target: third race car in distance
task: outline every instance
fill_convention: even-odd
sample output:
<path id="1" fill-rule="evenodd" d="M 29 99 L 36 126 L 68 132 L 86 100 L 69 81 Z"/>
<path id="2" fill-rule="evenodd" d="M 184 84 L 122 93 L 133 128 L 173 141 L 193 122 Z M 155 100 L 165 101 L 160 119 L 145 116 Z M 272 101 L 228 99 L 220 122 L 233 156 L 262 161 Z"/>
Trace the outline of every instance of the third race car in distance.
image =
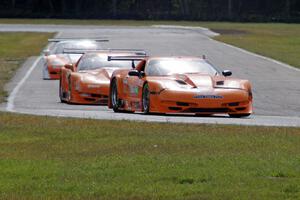
<path id="1" fill-rule="evenodd" d="M 145 51 L 141 50 L 133 50 L 109 49 L 111 50 L 91 51 L 86 53 L 82 55 L 82 56 L 76 64 L 68 64 L 62 67 L 60 79 L 59 94 L 62 103 L 63 102 L 77 104 L 103 104 L 107 105 L 108 99 L 109 90 L 110 82 L 110 77 L 114 70 L 119 69 L 131 69 L 133 64 L 131 61 L 116 61 L 108 62 L 108 56 L 125 56 L 146 55 Z"/>
<path id="2" fill-rule="evenodd" d="M 115 71 L 111 78 L 110 89 L 109 106 L 116 112 L 129 111 L 133 112 L 138 111 L 145 113 L 192 113 L 204 115 L 217 114 L 227 114 L 232 117 L 244 117 L 249 116 L 252 112 L 252 96 L 251 85 L 249 81 L 228 77 L 232 74 L 229 70 L 222 71 L 208 62 L 205 58 L 195 57 L 115 57 L 109 57 L 109 60 L 115 61 L 136 60 L 141 60 L 135 69 L 120 69 Z"/>
<path id="3" fill-rule="evenodd" d="M 72 54 L 65 51 L 66 50 L 94 50 L 101 49 L 102 47 L 99 42 L 105 42 L 109 40 L 99 39 L 58 39 L 54 38 L 56 39 L 50 39 L 47 41 L 54 43 L 53 48 L 44 50 L 43 65 L 43 79 L 59 79 L 60 75 L 61 69 L 65 64 L 72 64 L 76 63 L 81 56 L 83 54 L 75 53 L 77 54 Z"/>

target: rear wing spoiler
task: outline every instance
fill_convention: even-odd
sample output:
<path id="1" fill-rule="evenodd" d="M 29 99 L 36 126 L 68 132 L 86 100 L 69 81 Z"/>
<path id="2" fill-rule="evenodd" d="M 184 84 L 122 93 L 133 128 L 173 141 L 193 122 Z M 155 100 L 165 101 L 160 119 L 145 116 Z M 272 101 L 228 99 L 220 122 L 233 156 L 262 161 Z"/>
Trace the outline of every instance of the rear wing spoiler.
<path id="1" fill-rule="evenodd" d="M 105 38 L 51 38 L 53 39 L 48 39 L 48 42 L 58 42 L 72 40 L 90 40 L 98 42 L 109 42 L 109 40 Z"/>
<path id="2" fill-rule="evenodd" d="M 133 62 L 137 61 L 140 61 L 145 59 L 149 56 L 143 55 L 145 56 L 139 55 L 135 55 L 137 56 L 108 56 L 108 61 L 130 61 L 132 62 L 132 66 L 133 70 L 135 67 L 135 63 Z"/>
<path id="3" fill-rule="evenodd" d="M 130 53 L 134 54 L 138 56 L 146 56 L 147 54 L 145 50 L 139 49 L 110 49 L 112 48 L 106 49 L 101 49 L 89 50 L 71 49 L 68 48 L 64 49 L 63 53 L 70 54 L 76 54 L 93 53 L 98 53 L 96 52 L 102 53 L 100 52 L 109 53 Z"/>
<path id="4" fill-rule="evenodd" d="M 149 56 L 136 55 L 138 56 L 108 56 L 108 61 L 138 61 L 143 60 Z"/>

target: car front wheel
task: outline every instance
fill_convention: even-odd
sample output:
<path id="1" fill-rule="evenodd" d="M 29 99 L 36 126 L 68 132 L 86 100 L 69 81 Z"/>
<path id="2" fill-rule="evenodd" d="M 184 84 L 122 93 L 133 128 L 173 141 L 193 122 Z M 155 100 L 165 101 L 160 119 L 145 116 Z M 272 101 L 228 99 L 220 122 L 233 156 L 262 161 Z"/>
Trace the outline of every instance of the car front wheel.
<path id="1" fill-rule="evenodd" d="M 228 115 L 232 118 L 240 118 L 247 117 L 251 115 L 250 113 L 247 113 L 243 114 L 230 114 Z"/>
<path id="2" fill-rule="evenodd" d="M 117 83 L 115 79 L 114 79 L 111 86 L 111 99 L 112 107 L 114 112 L 120 112 L 120 107 L 119 103 L 118 94 Z"/>
<path id="3" fill-rule="evenodd" d="M 142 104 L 143 112 L 144 114 L 148 114 L 150 110 L 150 93 L 148 84 L 145 84 L 143 88 L 142 97 Z"/>
<path id="4" fill-rule="evenodd" d="M 63 92 L 64 94 L 62 86 L 62 78 L 60 78 L 59 91 L 59 95 L 61 103 L 65 103 L 65 101 L 63 97 Z"/>

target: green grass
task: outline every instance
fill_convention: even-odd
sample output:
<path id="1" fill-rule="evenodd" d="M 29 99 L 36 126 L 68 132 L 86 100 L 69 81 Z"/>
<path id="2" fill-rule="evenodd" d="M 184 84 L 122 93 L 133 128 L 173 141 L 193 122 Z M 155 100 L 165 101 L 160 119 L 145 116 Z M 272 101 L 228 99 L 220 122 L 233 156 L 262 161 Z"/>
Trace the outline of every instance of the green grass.
<path id="1" fill-rule="evenodd" d="M 300 61 L 299 57 L 300 53 L 300 24 L 295 24 L 253 23 L 229 23 L 207 22 L 170 21 L 145 21 L 123 20 L 72 20 L 50 19 L 0 19 L 0 23 L 24 24 L 58 24 L 81 25 L 118 25 L 141 26 L 146 26 L 156 24 L 166 24 L 192 26 L 202 26 L 214 29 L 214 30 L 224 32 L 224 30 L 229 30 L 229 32 L 242 31 L 242 34 L 227 34 L 214 38 L 220 41 L 240 47 L 248 50 L 289 64 L 298 68 L 300 68 Z"/>
<path id="2" fill-rule="evenodd" d="M 29 199 L 49 198 L 54 199 L 273 199 L 295 199 L 300 198 L 300 128 L 273 128 L 205 125 L 150 123 L 141 123 L 121 121 L 107 121 L 40 117 L 0 113 L 0 197 L 16 199 L 20 198 Z"/>
<path id="3" fill-rule="evenodd" d="M 54 34 L 46 33 L 0 33 L 0 102 L 4 101 L 7 94 L 4 90 L 4 85 L 11 79 L 15 72 L 26 59 L 30 56 L 39 55 L 42 48 L 46 46 L 48 37 L 50 37 Z"/>
<path id="4" fill-rule="evenodd" d="M 289 64 L 298 68 L 300 68 L 300 61 L 299 57 L 300 53 L 300 24 L 251 24 L 229 23 L 210 23 L 202 25 L 213 29 L 220 32 L 229 31 L 229 34 L 225 34 L 217 37 L 215 39 L 257 53 Z"/>

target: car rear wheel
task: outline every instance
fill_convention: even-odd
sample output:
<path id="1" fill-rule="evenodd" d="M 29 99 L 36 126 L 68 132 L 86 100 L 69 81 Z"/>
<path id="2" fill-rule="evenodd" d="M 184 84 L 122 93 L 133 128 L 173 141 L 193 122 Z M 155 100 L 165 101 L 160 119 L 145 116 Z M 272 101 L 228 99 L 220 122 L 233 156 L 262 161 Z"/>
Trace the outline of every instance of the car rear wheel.
<path id="1" fill-rule="evenodd" d="M 110 96 L 111 100 L 112 106 L 114 112 L 120 112 L 120 107 L 119 103 L 118 94 L 117 83 L 115 79 L 114 79 L 111 86 L 111 98 Z"/>
<path id="2" fill-rule="evenodd" d="M 59 95 L 61 103 L 65 103 L 65 101 L 63 97 L 63 93 L 62 82 L 62 78 L 60 77 L 59 91 Z"/>
<path id="3" fill-rule="evenodd" d="M 235 118 L 240 118 L 247 117 L 251 115 L 250 113 L 247 113 L 243 114 L 229 114 L 230 117 Z"/>
<path id="4" fill-rule="evenodd" d="M 143 112 L 144 114 L 148 114 L 150 110 L 150 95 L 149 88 L 148 84 L 145 84 L 143 88 L 142 97 L 142 104 Z"/>
<path id="5" fill-rule="evenodd" d="M 71 76 L 68 76 L 68 92 L 66 94 L 66 98 L 68 103 L 70 103 L 72 99 L 72 89 Z"/>

